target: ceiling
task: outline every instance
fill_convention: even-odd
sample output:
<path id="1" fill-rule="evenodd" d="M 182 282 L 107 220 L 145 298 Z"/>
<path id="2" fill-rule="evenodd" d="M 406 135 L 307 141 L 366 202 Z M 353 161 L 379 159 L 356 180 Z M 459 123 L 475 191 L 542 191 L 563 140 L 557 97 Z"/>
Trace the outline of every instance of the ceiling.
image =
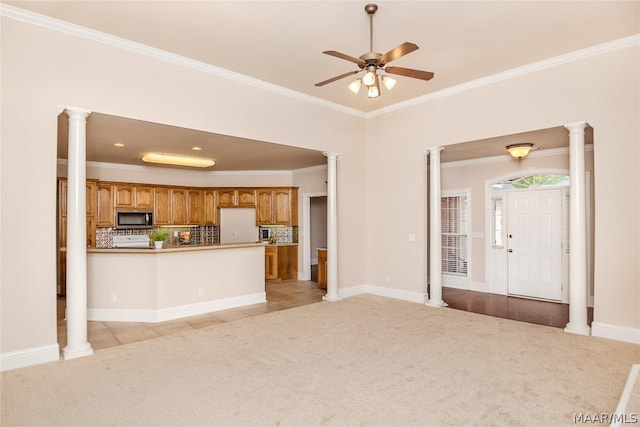
<path id="1" fill-rule="evenodd" d="M 556 56 L 640 33 L 640 1 L 377 1 L 379 8 L 373 19 L 373 50 L 383 53 L 406 41 L 416 43 L 420 49 L 393 61 L 391 65 L 435 72 L 433 80 L 425 81 L 398 76 L 398 84 L 391 92 L 383 88 L 380 98 L 368 99 L 362 91 L 356 96 L 346 89 L 355 76 L 317 87 L 313 84 L 358 68 L 353 63 L 323 54 L 323 50 L 335 50 L 357 58 L 369 50 L 369 18 L 364 9 L 365 1 L 13 1 L 1 0 L 7 4 L 164 50 L 365 113 L 464 83 Z M 107 141 L 117 136 L 107 134 L 115 129 L 108 124 L 118 118 L 91 116 L 88 132 Z M 144 135 L 140 130 L 138 144 L 128 151 L 170 149 L 171 141 L 155 142 L 158 146 L 144 146 Z M 217 170 L 241 170 L 253 167 L 219 157 Z M 173 128 L 183 145 L 186 138 L 207 138 L 201 133 Z M 284 148 L 254 141 L 259 154 Z M 149 130 L 154 137 L 158 134 L 148 123 L 133 121 L 130 126 Z M 290 156 L 317 157 L 321 154 L 298 150 Z M 208 135 L 218 143 L 231 138 L 218 135 Z M 100 131 L 93 129 L 94 121 L 103 123 Z M 300 164 L 315 163 L 300 158 Z"/>

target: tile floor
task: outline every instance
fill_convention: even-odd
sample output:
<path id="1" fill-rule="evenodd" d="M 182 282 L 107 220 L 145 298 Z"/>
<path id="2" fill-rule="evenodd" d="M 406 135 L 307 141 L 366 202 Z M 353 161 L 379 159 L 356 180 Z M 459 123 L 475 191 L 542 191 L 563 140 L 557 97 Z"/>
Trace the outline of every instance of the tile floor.
<path id="1" fill-rule="evenodd" d="M 93 349 L 98 350 L 144 340 L 233 321 L 240 319 L 314 303 L 322 301 L 322 297 L 327 292 L 317 287 L 316 283 L 312 281 L 284 280 L 274 280 L 265 282 L 267 302 L 259 304 L 226 310 L 198 316 L 157 323 L 115 322 L 88 321 L 88 339 Z M 58 299 L 58 342 L 61 349 L 66 345 L 66 324 L 64 317 L 66 303 L 63 297 Z"/>

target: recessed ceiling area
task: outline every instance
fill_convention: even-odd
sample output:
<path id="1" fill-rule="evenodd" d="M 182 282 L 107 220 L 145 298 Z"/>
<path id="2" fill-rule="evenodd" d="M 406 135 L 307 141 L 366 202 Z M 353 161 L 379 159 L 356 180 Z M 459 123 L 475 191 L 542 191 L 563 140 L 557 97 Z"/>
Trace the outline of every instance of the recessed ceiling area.
<path id="1" fill-rule="evenodd" d="M 326 164 L 326 159 L 320 151 L 289 146 L 230 136 L 98 113 L 93 112 L 87 119 L 87 161 L 155 167 L 170 167 L 145 163 L 140 159 L 142 155 L 152 152 L 207 158 L 215 160 L 215 165 L 207 168 L 195 168 L 201 171 L 224 171 L 293 170 Z M 68 117 L 66 113 L 58 115 L 58 134 L 57 155 L 59 159 L 68 159 Z M 176 168 L 194 170 L 194 168 L 170 166 Z M 117 147 L 113 144 L 123 144 L 125 147 Z M 200 147 L 195 152 L 192 147 Z"/>
<path id="2" fill-rule="evenodd" d="M 508 156 L 506 148 L 509 145 L 523 143 L 533 143 L 532 154 L 537 151 L 561 148 L 569 146 L 569 134 L 567 129 L 563 126 L 557 126 L 552 128 L 537 130 L 515 134 L 495 137 L 485 139 L 454 144 L 446 146 L 441 153 L 441 161 L 442 163 L 498 156 Z M 593 144 L 593 129 L 588 126 L 585 130 L 585 144 Z"/>

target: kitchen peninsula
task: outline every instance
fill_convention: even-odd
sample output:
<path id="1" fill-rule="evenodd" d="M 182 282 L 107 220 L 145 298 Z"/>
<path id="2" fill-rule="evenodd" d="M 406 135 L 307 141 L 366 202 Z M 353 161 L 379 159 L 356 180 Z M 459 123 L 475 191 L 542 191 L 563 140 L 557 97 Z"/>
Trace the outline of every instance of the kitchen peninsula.
<path id="1" fill-rule="evenodd" d="M 160 249 L 87 249 L 88 321 L 159 322 L 207 313 L 235 307 L 266 302 L 264 275 L 265 257 L 265 243 L 241 243 L 235 244 L 190 246 Z"/>

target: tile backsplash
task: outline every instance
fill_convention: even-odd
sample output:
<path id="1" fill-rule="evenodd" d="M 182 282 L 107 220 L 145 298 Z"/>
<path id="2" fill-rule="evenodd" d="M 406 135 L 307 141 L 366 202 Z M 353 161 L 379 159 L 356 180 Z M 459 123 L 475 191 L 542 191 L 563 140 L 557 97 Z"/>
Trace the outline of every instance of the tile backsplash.
<path id="1" fill-rule="evenodd" d="M 174 227 L 168 226 L 166 227 L 154 227 L 165 229 L 171 232 L 176 232 L 189 231 L 196 244 L 214 244 L 219 243 L 220 237 L 219 226 L 182 226 Z M 148 235 L 152 231 L 149 229 L 129 229 L 123 230 L 107 227 L 100 227 L 96 229 L 96 248 L 112 248 L 112 237 L 115 235 Z M 173 233 L 170 233 L 170 237 L 167 238 L 167 243 L 172 244 Z"/>
<path id="2" fill-rule="evenodd" d="M 260 226 L 260 236 L 262 236 L 262 230 L 269 230 L 269 235 L 276 238 L 276 244 L 285 244 L 298 243 L 298 226 L 283 226 L 277 225 L 275 226 Z"/>

